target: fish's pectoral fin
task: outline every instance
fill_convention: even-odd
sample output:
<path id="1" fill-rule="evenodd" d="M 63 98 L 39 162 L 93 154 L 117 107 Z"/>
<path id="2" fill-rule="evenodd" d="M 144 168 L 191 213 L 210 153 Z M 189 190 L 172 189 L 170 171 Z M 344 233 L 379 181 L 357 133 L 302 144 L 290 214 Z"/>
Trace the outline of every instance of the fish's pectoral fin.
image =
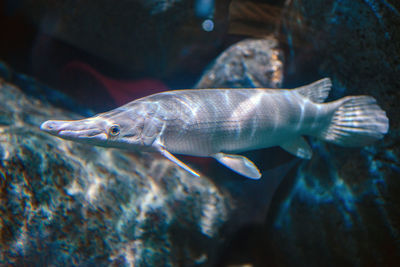
<path id="1" fill-rule="evenodd" d="M 168 159 L 173 162 L 180 167 L 195 176 L 200 177 L 200 175 L 188 166 L 173 155 L 169 152 L 162 146 L 156 146 L 156 147 L 161 154 Z"/>
<path id="2" fill-rule="evenodd" d="M 285 143 L 281 145 L 280 145 L 283 149 L 292 154 L 298 157 L 305 159 L 311 159 L 312 155 L 312 149 L 304 138 L 305 137 L 299 136 L 301 137 L 296 138 Z"/>
<path id="3" fill-rule="evenodd" d="M 211 156 L 227 167 L 240 174 L 249 178 L 254 179 L 258 179 L 262 176 L 259 170 L 254 163 L 245 157 L 240 155 L 227 154 L 221 152 L 211 155 Z"/>

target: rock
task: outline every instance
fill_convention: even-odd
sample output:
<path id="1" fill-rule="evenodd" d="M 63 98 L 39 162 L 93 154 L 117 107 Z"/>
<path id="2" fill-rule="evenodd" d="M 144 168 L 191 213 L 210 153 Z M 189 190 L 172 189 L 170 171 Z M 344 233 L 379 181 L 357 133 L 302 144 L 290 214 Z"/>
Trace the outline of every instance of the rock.
<path id="1" fill-rule="evenodd" d="M 247 264 L 254 266 L 398 266 L 400 262 L 400 244 L 399 239 L 400 223 L 400 142 L 399 127 L 400 117 L 399 100 L 400 54 L 399 43 L 400 7 L 396 1 L 333 1 L 320 3 L 304 1 L 287 1 L 282 13 L 282 24 L 287 42 L 279 44 L 285 48 L 285 87 L 289 88 L 299 86 L 323 77 L 332 77 L 333 85 L 328 101 L 347 95 L 373 95 L 390 119 L 390 130 L 383 140 L 362 148 L 344 148 L 311 139 L 314 154 L 310 161 L 303 161 L 288 173 L 272 199 L 271 207 L 264 221 L 252 219 L 246 226 L 236 231 L 225 245 L 220 258 L 220 266 Z M 262 161 L 268 161 L 282 152 L 273 151 L 271 155 L 266 152 L 259 155 Z M 231 66 L 220 64 L 212 69 L 232 70 Z M 243 79 L 234 86 L 239 87 L 249 84 Z M 261 202 L 263 197 L 249 194 L 248 199 L 258 198 Z"/>
<path id="2" fill-rule="evenodd" d="M 196 179 L 164 158 L 127 153 L 120 150 L 105 149 L 61 140 L 41 132 L 38 127 L 42 121 L 50 118 L 67 119 L 78 119 L 79 115 L 56 108 L 47 102 L 25 94 L 17 87 L 2 80 L 0 86 L 0 167 L 0 262 L 5 265 L 26 266 L 160 266 L 188 266 L 210 264 L 214 261 L 216 249 L 220 243 L 220 229 L 229 216 L 232 205 L 229 194 L 224 193 L 206 177 Z"/>
<path id="3" fill-rule="evenodd" d="M 1 224 L 0 233 L 0 260 L 8 264 L 25 265 L 35 264 L 44 265 L 90 265 L 185 266 L 200 265 L 211 266 L 220 260 L 221 245 L 245 224 L 263 222 L 276 188 L 297 161 L 288 163 L 264 174 L 272 177 L 261 182 L 249 181 L 241 177 L 235 180 L 235 174 L 223 167 L 212 171 L 206 176 L 196 179 L 167 160 L 154 154 L 131 154 L 119 150 L 99 148 L 61 140 L 40 131 L 38 127 L 46 119 L 76 119 L 81 116 L 74 113 L 74 106 L 81 115 L 90 116 L 91 111 L 74 104 L 73 100 L 37 82 L 28 76 L 14 72 L 5 65 L 0 63 L 0 73 L 5 73 L 8 81 L 17 84 L 21 89 L 2 80 L 0 95 L 1 102 L 6 104 L 0 110 L 1 135 L 0 152 L 1 160 L 0 171 L 3 177 L 0 194 L 3 204 L 0 209 Z M 263 64 L 262 69 L 276 47 L 276 41 L 272 40 L 252 40 L 239 44 L 235 59 L 245 61 L 248 69 L 240 75 L 246 76 Z M 273 84 L 268 79 L 275 75 L 254 79 L 254 83 Z M 270 45 L 261 48 L 262 43 Z M 243 55 L 250 55 L 244 60 Z"/>
<path id="4" fill-rule="evenodd" d="M 277 40 L 272 35 L 271 37 L 260 39 L 246 39 L 235 44 L 230 47 L 223 52 L 201 78 L 195 86 L 195 88 L 251 88 L 256 87 L 277 88 L 281 86 L 283 79 L 283 52 L 279 49 Z"/>
<path id="5" fill-rule="evenodd" d="M 400 222 L 400 160 L 399 134 L 400 110 L 397 105 L 400 100 L 399 90 L 400 64 L 400 15 L 398 1 L 343 1 L 317 2 L 316 1 L 292 1 L 283 14 L 297 16 L 297 21 L 293 17 L 285 17 L 289 31 L 294 37 L 293 47 L 294 57 L 288 56 L 288 71 L 285 81 L 313 79 L 323 76 L 333 77 L 333 85 L 330 100 L 346 95 L 366 94 L 374 96 L 387 114 L 390 121 L 390 131 L 383 140 L 362 148 L 343 148 L 318 141 L 313 141 L 314 155 L 312 160 L 302 162 L 294 178 L 286 180 L 279 189 L 267 220 L 264 225 L 264 247 L 256 256 L 264 263 L 275 266 L 398 266 L 400 262 L 400 244 L 399 240 Z M 259 248 L 256 244 L 248 250 Z"/>
<path id="6" fill-rule="evenodd" d="M 281 192 L 272 210 L 276 210 L 266 222 L 266 233 L 268 253 L 271 257 L 267 260 L 275 266 L 286 266 L 294 264 L 298 266 L 319 266 L 326 263 L 333 266 L 341 265 L 350 266 L 397 266 L 400 262 L 400 249 L 398 242 L 400 199 L 399 164 L 397 160 L 389 161 L 385 158 L 392 150 L 379 144 L 359 149 L 336 148 L 315 143 L 318 153 L 310 162 L 303 162 L 299 167 L 298 172 L 291 185 L 285 192 Z M 279 246 L 274 245 L 279 242 Z"/>
<path id="7" fill-rule="evenodd" d="M 194 179 L 166 160 L 76 144 L 59 140 L 39 132 L 37 128 L 40 122 L 49 118 L 77 118 L 73 113 L 54 109 L 47 102 L 23 95 L 16 88 L 3 83 L 0 93 L 7 96 L 7 102 L 0 111 L 0 155 L 2 159 L 0 167 L 0 245 L 0 261 L 17 265 L 39 264 L 44 265 L 126 265 L 130 263 L 141 266 L 186 265 L 213 265 L 246 264 L 256 266 L 319 266 L 323 265 L 378 266 L 396 266 L 400 265 L 399 230 L 400 188 L 399 137 L 399 85 L 398 12 L 393 1 L 333 1 L 326 3 L 305 0 L 289 2 L 282 14 L 290 23 L 283 24 L 288 34 L 288 50 L 285 71 L 285 87 L 295 87 L 324 76 L 333 77 L 333 87 L 329 100 L 352 94 L 368 94 L 374 96 L 388 115 L 391 129 L 384 140 L 363 148 L 343 148 L 310 139 L 314 152 L 313 160 L 290 163 L 271 172 L 262 168 L 264 178 L 260 181 L 241 180 L 222 166 L 213 168 L 208 178 Z M 262 60 L 250 55 L 248 60 L 240 43 L 221 56 L 200 81 L 198 87 L 247 87 L 258 84 L 270 83 L 272 75 L 265 75 L 265 69 L 259 68 L 271 57 L 268 51 L 258 53 L 260 46 L 249 45 Z M 287 153 L 278 149 L 251 153 L 256 163 L 273 161 Z M 269 47 L 276 47 L 273 42 L 267 40 Z M 253 39 L 247 44 L 263 42 Z"/>

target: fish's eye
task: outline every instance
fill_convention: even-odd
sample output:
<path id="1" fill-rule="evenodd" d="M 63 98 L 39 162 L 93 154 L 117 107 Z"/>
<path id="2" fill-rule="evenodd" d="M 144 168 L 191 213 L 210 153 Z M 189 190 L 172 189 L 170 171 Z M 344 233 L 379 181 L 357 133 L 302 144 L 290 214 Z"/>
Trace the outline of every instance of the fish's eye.
<path id="1" fill-rule="evenodd" d="M 116 136 L 119 135 L 120 131 L 120 126 L 118 125 L 112 125 L 109 130 L 109 134 L 112 136 Z"/>

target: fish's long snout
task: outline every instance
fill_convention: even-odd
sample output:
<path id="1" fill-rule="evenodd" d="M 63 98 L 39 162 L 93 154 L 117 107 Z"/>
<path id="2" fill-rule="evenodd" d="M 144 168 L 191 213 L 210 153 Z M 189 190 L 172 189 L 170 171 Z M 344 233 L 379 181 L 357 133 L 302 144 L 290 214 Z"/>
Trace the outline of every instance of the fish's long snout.
<path id="1" fill-rule="evenodd" d="M 80 120 L 82 121 L 66 121 L 50 120 L 43 123 L 40 127 L 40 129 L 48 133 L 65 139 L 78 141 L 90 139 L 94 139 L 103 140 L 107 138 L 107 135 L 102 127 L 93 122 L 86 121 Z"/>

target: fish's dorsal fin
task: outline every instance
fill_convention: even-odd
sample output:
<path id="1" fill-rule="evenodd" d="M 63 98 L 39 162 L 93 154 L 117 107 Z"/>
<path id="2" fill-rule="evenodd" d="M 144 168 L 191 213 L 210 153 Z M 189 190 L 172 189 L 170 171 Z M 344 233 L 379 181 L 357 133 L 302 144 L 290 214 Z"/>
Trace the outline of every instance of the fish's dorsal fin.
<path id="1" fill-rule="evenodd" d="M 236 172 L 251 179 L 258 179 L 262 176 L 260 172 L 254 163 L 245 157 L 240 155 L 227 154 L 220 152 L 212 155 L 211 156 L 217 160 L 222 164 Z"/>
<path id="2" fill-rule="evenodd" d="M 311 159 L 312 155 L 312 149 L 304 138 L 304 137 L 301 136 L 299 137 L 291 140 L 281 145 L 280 145 L 283 149 L 292 154 L 298 157 L 305 159 Z"/>
<path id="3" fill-rule="evenodd" d="M 173 155 L 169 152 L 161 145 L 153 145 L 160 153 L 168 159 L 173 162 L 180 167 L 195 176 L 200 177 L 200 174 L 199 174 L 188 166 Z"/>
<path id="4" fill-rule="evenodd" d="M 331 89 L 332 85 L 330 78 L 324 78 L 319 80 L 308 85 L 307 85 L 294 89 L 298 93 L 316 103 L 321 103 L 325 101 L 325 100 L 328 96 Z"/>

